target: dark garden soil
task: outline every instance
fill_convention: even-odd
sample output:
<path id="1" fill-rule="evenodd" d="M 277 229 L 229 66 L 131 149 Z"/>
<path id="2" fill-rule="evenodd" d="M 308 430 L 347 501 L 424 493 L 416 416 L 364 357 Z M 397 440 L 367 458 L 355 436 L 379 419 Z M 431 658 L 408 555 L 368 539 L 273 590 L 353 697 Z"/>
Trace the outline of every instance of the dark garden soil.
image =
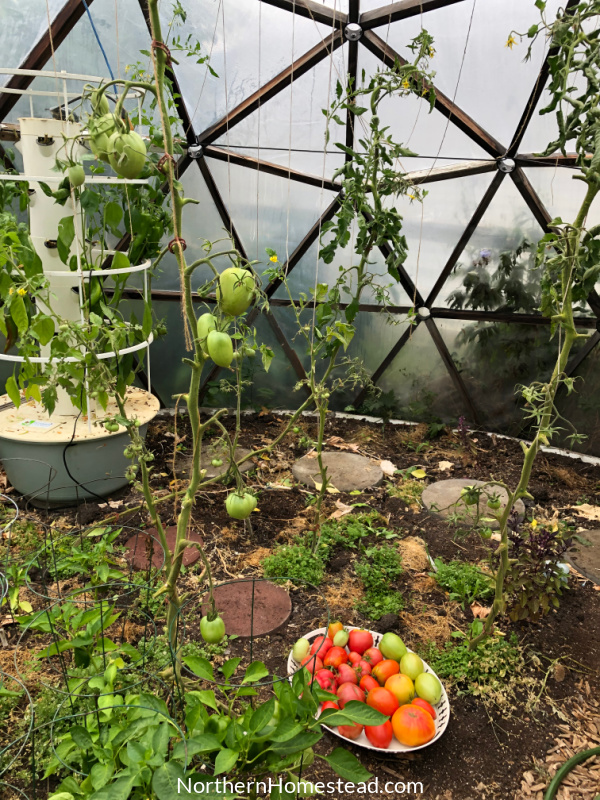
<path id="1" fill-rule="evenodd" d="M 570 709 L 585 697 L 597 698 L 600 687 L 600 593 L 590 582 L 572 574 L 569 590 L 562 595 L 559 608 L 537 623 L 500 621 L 501 632 L 514 633 L 527 654 L 527 677 L 535 678 L 536 702 L 526 710 L 526 690 L 516 699 L 483 704 L 482 699 L 450 690 L 451 716 L 446 733 L 432 746 L 403 758 L 374 754 L 344 742 L 378 779 L 381 797 L 409 797 L 393 785 L 411 781 L 422 782 L 424 800 L 520 799 L 523 774 L 543 761 L 563 727 L 571 725 Z M 284 676 L 291 645 L 304 633 L 327 624 L 327 612 L 347 624 L 398 632 L 410 648 L 418 650 L 431 640 L 442 647 L 455 631 L 466 631 L 474 614 L 451 600 L 429 575 L 426 567 L 407 558 L 396 588 L 402 593 L 406 605 L 399 615 L 388 615 L 376 623 L 354 609 L 363 589 L 354 571 L 357 551 L 337 549 L 330 560 L 323 584 L 318 589 L 290 587 L 293 610 L 288 624 L 276 632 L 251 643 L 246 638 L 232 641 L 225 656 L 262 659 L 273 672 Z M 259 510 L 252 515 L 251 527 L 228 517 L 224 509 L 225 487 L 219 484 L 198 496 L 193 515 L 193 530 L 201 534 L 217 582 L 262 576 L 262 561 L 277 545 L 289 542 L 312 526 L 311 491 L 294 484 L 290 472 L 293 462 L 308 451 L 301 443 L 316 438 L 316 424 L 310 419 L 303 420 L 300 433 L 287 439 L 267 458 L 257 458 L 248 482 L 259 492 Z M 400 471 L 418 465 L 426 472 L 425 483 L 450 477 L 502 481 L 514 487 L 519 475 L 522 451 L 517 442 L 475 433 L 467 447 L 449 430 L 428 443 L 425 426 L 385 426 L 360 421 L 331 419 L 326 429 L 330 449 L 351 449 L 379 461 L 388 460 Z M 388 482 L 398 483 L 394 476 L 375 489 L 358 495 L 331 494 L 326 501 L 328 515 L 340 510 L 339 504 L 365 503 L 382 515 L 386 527 L 400 535 L 389 542 L 399 547 L 416 536 L 425 543 L 431 556 L 477 563 L 485 559 L 489 549 L 478 534 L 463 530 L 411 503 L 389 495 Z M 577 512 L 577 504 L 600 505 L 600 467 L 557 455 L 541 454 L 535 464 L 530 490 L 536 500 L 528 502 L 527 515 L 542 520 L 567 519 L 575 529 L 600 527 L 599 521 Z M 155 455 L 154 486 L 165 493 L 178 488 L 191 440 L 185 419 L 167 417 L 154 421 L 147 440 Z M 144 511 L 126 512 L 141 501 L 133 488 L 111 498 L 109 505 L 88 504 L 83 507 L 49 512 L 26 510 L 24 516 L 67 530 L 109 519 L 114 523 L 144 528 L 149 524 Z M 271 442 L 283 427 L 282 418 L 268 413 L 245 418 L 240 445 L 255 449 Z M 185 615 L 185 641 L 199 640 L 200 565 L 199 561 L 182 576 L 182 590 L 192 593 Z M 4 618 L 5 645 L 0 644 L 0 667 L 10 673 L 19 629 Z M 319 758 L 306 772 L 306 779 L 337 782 L 338 778 Z M 343 741 L 327 733 L 316 752 L 327 753 Z M 173 499 L 161 503 L 164 525 L 174 524 Z M 32 636 L 23 641 L 20 649 L 39 648 L 44 641 Z M 326 796 L 340 800 L 357 795 L 341 789 Z M 132 643 L 142 635 L 143 624 L 132 622 Z M 36 673 L 29 674 L 27 686 L 35 695 Z M 536 773 L 535 781 L 545 785 L 547 775 Z M 570 800 L 588 800 L 571 789 Z M 364 544 L 383 544 L 372 536 Z M 12 545 L 18 556 L 19 541 Z M 37 798 L 46 796 L 40 787 Z"/>

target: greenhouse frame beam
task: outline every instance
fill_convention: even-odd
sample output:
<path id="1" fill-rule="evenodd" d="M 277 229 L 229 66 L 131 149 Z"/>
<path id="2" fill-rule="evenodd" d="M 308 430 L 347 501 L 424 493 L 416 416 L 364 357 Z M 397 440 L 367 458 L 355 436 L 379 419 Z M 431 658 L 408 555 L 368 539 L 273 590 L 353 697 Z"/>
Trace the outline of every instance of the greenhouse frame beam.
<path id="1" fill-rule="evenodd" d="M 339 30 L 333 32 L 322 41 L 295 61 L 289 66 L 242 102 L 218 121 L 197 136 L 197 144 L 202 145 L 210 144 L 223 135 L 232 127 L 244 119 L 266 102 L 274 97 L 294 81 L 310 70 L 344 43 L 343 34 Z"/>
<path id="2" fill-rule="evenodd" d="M 434 107 L 480 147 L 494 157 L 503 157 L 506 148 L 471 117 L 432 84 L 426 83 L 424 88 L 433 88 L 435 95 Z M 366 31 L 361 40 L 364 46 L 383 62 L 387 67 L 393 67 L 397 60 L 403 65 L 408 63 L 404 58 L 372 31 Z"/>
<path id="3" fill-rule="evenodd" d="M 346 73 L 347 73 L 348 89 L 352 87 L 356 90 L 357 80 L 358 58 L 358 40 L 351 39 L 348 43 L 348 61 Z M 356 120 L 354 115 L 351 111 L 349 106 L 346 111 L 345 138 L 345 144 L 347 148 L 354 149 L 354 128 Z M 360 14 L 360 0 L 349 0 L 349 6 L 348 23 L 358 23 Z M 347 164 L 352 158 L 349 152 L 345 152 L 344 159 Z"/>
<path id="4" fill-rule="evenodd" d="M 493 160 L 486 161 L 482 160 L 478 160 L 451 165 L 406 173 L 405 179 L 414 185 L 418 185 L 436 182 L 492 172 L 497 172 L 497 162 Z"/>
<path id="5" fill-rule="evenodd" d="M 264 3 L 295 14 L 299 16 L 311 19 L 315 22 L 330 26 L 341 30 L 348 22 L 348 16 L 344 13 L 329 8 L 311 0 L 260 0 Z"/>
<path id="6" fill-rule="evenodd" d="M 51 25 L 37 41 L 18 68 L 26 70 L 40 70 L 52 56 L 52 52 L 58 48 L 86 11 L 85 5 L 79 0 L 68 0 L 53 19 Z M 20 98 L 19 94 L 1 93 L 0 98 L 0 122 L 5 119 Z M 15 75 L 6 83 L 6 88 L 23 90 L 28 88 L 34 80 L 33 76 Z M 88 6 L 92 4 L 93 0 L 87 0 Z"/>
<path id="7" fill-rule="evenodd" d="M 510 174 L 513 181 L 541 228 L 546 232 L 550 229 L 550 224 L 552 217 L 539 197 L 522 168 L 518 167 Z"/>
<path id="8" fill-rule="evenodd" d="M 305 173 L 277 164 L 235 152 L 220 146 L 208 145 L 202 149 L 206 157 L 240 166 L 304 184 L 339 192 L 342 188 L 341 184 L 313 175 Z"/>
<path id="9" fill-rule="evenodd" d="M 506 174 L 498 171 L 497 172 L 487 189 L 482 199 L 476 209 L 438 278 L 425 303 L 426 307 L 430 307 L 438 296 L 452 270 L 454 268 L 483 216 L 489 207 Z"/>
<path id="10" fill-rule="evenodd" d="M 425 324 L 434 342 L 455 387 L 465 404 L 474 423 L 480 426 L 480 417 L 461 376 L 434 319 L 431 317 L 425 320 Z"/>
<path id="11" fill-rule="evenodd" d="M 552 324 L 552 320 L 539 314 L 531 314 L 515 312 L 481 311 L 477 310 L 434 307 L 430 309 L 431 317 L 435 319 L 441 319 L 462 320 L 474 322 L 480 321 L 498 323 L 510 323 L 530 325 L 539 325 L 548 326 Z M 597 322 L 596 318 L 588 317 L 574 317 L 574 326 L 586 329 L 594 328 Z"/>
<path id="12" fill-rule="evenodd" d="M 465 0 L 401 0 L 364 13 L 360 17 L 360 24 L 364 31 L 371 30 L 372 28 L 384 25 L 435 10 L 456 4 Z"/>
<path id="13" fill-rule="evenodd" d="M 381 377 L 391 364 L 397 355 L 408 342 L 421 321 L 418 317 L 413 324 L 409 324 L 397 341 L 385 357 L 379 366 L 373 373 L 370 379 L 371 385 L 376 385 Z M 363 387 L 354 399 L 352 403 L 353 407 L 358 409 L 363 403 L 369 391 L 369 385 Z"/>

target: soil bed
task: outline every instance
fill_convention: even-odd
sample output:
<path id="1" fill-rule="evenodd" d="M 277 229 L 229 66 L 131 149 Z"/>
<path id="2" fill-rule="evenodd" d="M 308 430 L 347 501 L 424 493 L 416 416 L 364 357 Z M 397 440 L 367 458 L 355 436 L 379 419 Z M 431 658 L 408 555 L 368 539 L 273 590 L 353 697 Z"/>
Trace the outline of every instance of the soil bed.
<path id="1" fill-rule="evenodd" d="M 379 795 L 393 798 L 411 796 L 392 789 L 398 782 L 421 781 L 425 800 L 510 800 L 522 797 L 524 774 L 533 769 L 536 782 L 547 782 L 547 775 L 535 773 L 564 727 L 575 723 L 570 710 L 596 696 L 600 687 L 600 594 L 592 583 L 573 574 L 557 609 L 537 623 L 500 621 L 500 629 L 508 638 L 513 633 L 527 655 L 525 677 L 535 678 L 539 699 L 527 709 L 528 690 L 495 705 L 450 690 L 451 718 L 445 735 L 434 745 L 407 758 L 378 757 L 347 744 L 379 781 Z M 360 550 L 336 545 L 330 554 L 322 584 L 317 589 L 290 586 L 293 613 L 286 626 L 271 636 L 230 642 L 226 656 L 239 656 L 263 660 L 274 673 L 283 676 L 290 647 L 300 635 L 327 623 L 327 611 L 347 624 L 397 631 L 411 649 L 420 650 L 433 640 L 439 647 L 473 621 L 472 609 L 453 602 L 421 566 L 415 568 L 405 554 L 403 572 L 391 587 L 402 594 L 403 609 L 376 622 L 355 608 L 363 590 L 354 570 Z M 227 489 L 220 483 L 199 494 L 194 508 L 192 529 L 201 535 L 217 582 L 262 575 L 263 560 L 276 548 L 312 528 L 311 490 L 295 484 L 290 474 L 293 461 L 306 454 L 316 436 L 316 422 L 303 420 L 300 433 L 288 438 L 267 458 L 258 458 L 247 482 L 258 492 L 258 511 L 252 514 L 250 525 L 230 519 L 223 508 Z M 474 433 L 467 449 L 449 430 L 429 443 L 425 427 L 382 426 L 361 421 L 330 419 L 327 426 L 328 450 L 347 449 L 405 470 L 416 466 L 425 471 L 424 484 L 449 477 L 501 481 L 514 487 L 520 471 L 522 451 L 518 443 Z M 375 489 L 355 494 L 328 494 L 325 507 L 329 516 L 343 505 L 366 504 L 355 511 L 377 511 L 393 536 L 387 543 L 396 548 L 414 536 L 424 542 L 431 557 L 479 563 L 486 558 L 490 546 L 476 532 L 424 511 L 419 504 L 392 495 L 388 483 L 398 484 L 397 474 Z M 598 528 L 598 521 L 577 513 L 577 504 L 600 505 L 600 467 L 552 454 L 539 455 L 529 488 L 535 499 L 526 503 L 526 517 L 569 520 L 574 530 Z M 140 502 L 139 492 L 130 488 L 109 499 L 111 503 L 49 512 L 25 510 L 22 520 L 55 524 L 61 530 L 96 524 L 115 515 L 114 524 L 145 528 L 149 524 L 145 512 L 123 513 Z M 178 486 L 178 464 L 184 462 L 191 440 L 185 419 L 160 418 L 151 425 L 147 441 L 155 456 L 153 486 L 157 490 L 171 491 Z M 255 449 L 273 441 L 284 425 L 281 417 L 266 413 L 245 419 L 239 446 Z M 199 641 L 199 607 L 204 586 L 198 579 L 202 569 L 200 561 L 182 575 L 182 590 L 191 593 L 185 619 L 185 641 Z M 41 675 L 25 664 L 47 641 L 33 633 L 21 641 L 19 659 L 33 697 Z M 18 626 L 3 620 L 6 645 L 0 645 L 0 669 L 14 675 L 14 647 L 20 635 Z M 36 547 L 15 535 L 11 544 L 11 560 L 23 562 Z M 304 776 L 310 780 L 338 780 L 319 758 Z M 173 499 L 160 506 L 164 525 L 175 523 Z M 328 733 L 316 749 L 324 754 L 343 743 Z M 386 541 L 372 532 L 360 542 L 363 549 Z M 326 796 L 339 799 L 357 796 L 342 789 Z M 117 549 L 132 533 L 127 528 L 115 542 Z M 138 642 L 144 627 L 131 632 L 132 643 Z M 571 789 L 571 800 L 588 800 Z M 36 797 L 47 797 L 41 786 Z"/>

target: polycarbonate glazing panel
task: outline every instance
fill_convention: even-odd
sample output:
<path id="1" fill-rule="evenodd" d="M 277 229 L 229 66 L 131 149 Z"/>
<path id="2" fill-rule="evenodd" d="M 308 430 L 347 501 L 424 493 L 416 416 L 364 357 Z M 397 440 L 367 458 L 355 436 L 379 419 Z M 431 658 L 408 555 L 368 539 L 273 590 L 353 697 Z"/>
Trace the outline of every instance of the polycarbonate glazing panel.
<path id="1" fill-rule="evenodd" d="M 356 232 L 356 220 L 351 227 L 351 237 L 347 247 L 338 249 L 336 256 L 330 265 L 317 258 L 319 246 L 316 240 L 288 275 L 288 285 L 293 297 L 298 300 L 301 291 L 306 293 L 318 283 L 327 283 L 330 287 L 337 279 L 341 268 L 348 269 L 359 264 L 360 258 L 354 253 L 354 247 Z M 388 287 L 389 305 L 412 305 L 412 301 L 400 284 L 396 283 L 387 272 L 383 256 L 378 248 L 370 254 L 368 268 L 379 287 Z M 360 299 L 361 303 L 376 303 L 375 287 L 367 286 L 364 290 Z M 275 294 L 276 298 L 289 298 L 286 289 L 282 285 Z M 355 275 L 353 271 L 348 277 L 349 288 L 353 289 L 355 285 Z M 323 237 L 323 244 L 330 240 L 331 234 L 326 232 Z M 349 302 L 351 296 L 343 293 L 342 302 Z"/>
<path id="2" fill-rule="evenodd" d="M 525 133 L 519 149 L 520 153 L 542 153 L 558 137 L 558 128 L 555 111 L 545 114 L 539 113 L 551 103 L 551 96 L 546 88 L 540 98 Z M 585 83 L 579 78 L 575 79 L 570 75 L 569 86 L 581 88 Z M 565 113 L 570 113 L 572 106 L 566 106 Z M 566 151 L 568 152 L 574 149 L 567 144 Z M 574 96 L 578 96 L 579 92 L 575 91 Z"/>
<path id="3" fill-rule="evenodd" d="M 405 344 L 381 378 L 378 383 L 383 392 L 393 392 L 396 400 L 396 410 L 393 415 L 397 418 L 429 422 L 438 419 L 447 422 L 453 422 L 466 413 L 462 400 L 453 385 L 450 376 L 425 325 L 421 323 L 412 333 L 410 340 Z"/>
<path id="4" fill-rule="evenodd" d="M 90 7 L 90 13 L 114 76 L 127 78 L 127 66 L 140 62 L 144 69 L 149 70 L 149 59 L 138 52 L 149 47 L 150 39 L 142 13 L 137 2 L 126 0 L 95 0 Z M 44 66 L 43 70 L 56 70 L 79 74 L 110 78 L 109 71 L 95 36 L 87 14 L 84 14 L 57 50 L 54 59 L 50 59 Z M 34 113 L 39 116 L 48 116 L 48 109 L 62 103 L 63 83 L 52 79 L 36 78 L 31 85 L 31 89 L 57 91 L 56 100 L 52 97 L 33 97 Z M 29 98 L 21 98 L 8 116 L 8 121 L 16 121 L 19 116 L 30 116 Z M 69 92 L 81 92 L 83 86 L 82 82 L 68 81 L 67 86 Z M 115 31 L 118 23 L 118 37 Z"/>
<path id="5" fill-rule="evenodd" d="M 206 65 L 198 66 L 193 58 L 181 58 L 175 71 L 196 132 L 201 132 L 219 120 L 302 55 L 330 35 L 331 28 L 255 0 L 205 0 L 186 5 L 187 17 L 184 26 L 173 28 L 173 34 L 185 41 L 189 35 L 201 43 L 203 55 L 210 55 L 210 64 L 218 77 L 209 73 Z M 162 12 L 163 24 L 167 24 L 171 15 L 171 5 L 164 5 Z"/>
<path id="6" fill-rule="evenodd" d="M 564 390 L 560 391 L 557 401 L 557 407 L 562 416 L 569 421 L 577 433 L 585 435 L 587 438 L 580 444 L 573 445 L 567 438 L 567 434 L 574 431 L 563 422 L 562 427 L 569 429 L 560 434 L 556 443 L 559 446 L 570 448 L 585 453 L 596 455 L 600 455 L 600 349 L 597 344 L 573 375 L 576 379 L 574 393 L 568 396 Z"/>
<path id="7" fill-rule="evenodd" d="M 433 36 L 435 53 L 430 66 L 436 72 L 434 83 L 438 89 L 449 97 L 484 128 L 507 147 L 512 139 L 545 57 L 546 45 L 543 36 L 534 43 L 530 60 L 524 61 L 529 39 L 510 50 L 506 45 L 511 30 L 525 32 L 540 19 L 539 11 L 530 3 L 519 0 L 488 0 L 481 2 L 467 0 L 429 13 L 392 24 L 389 30 L 389 43 L 407 59 L 412 55 L 405 45 L 418 34 L 422 26 Z M 548 0 L 546 7 L 548 18 L 553 19 L 561 0 Z M 378 32 L 383 39 L 386 35 L 387 28 L 380 28 Z"/>
<path id="8" fill-rule="evenodd" d="M 0 43 L 1 67 L 15 68 L 20 66 L 35 44 L 48 29 L 48 14 L 52 22 L 66 0 L 10 0 L 2 0 L 0 11 L 1 24 L 0 29 Z M 0 86 L 6 84 L 10 79 L 11 75 L 0 75 Z"/>
<path id="9" fill-rule="evenodd" d="M 203 246 L 207 241 L 215 243 L 211 255 L 232 248 L 228 240 L 216 243 L 227 236 L 223 223 L 197 164 L 193 162 L 188 167 L 181 179 L 185 196 L 199 201 L 197 205 L 189 204 L 184 207 L 182 236 L 188 245 L 185 254 L 188 265 L 206 256 Z M 174 255 L 167 253 L 161 262 L 153 287 L 157 289 L 180 290 L 180 283 L 177 262 Z M 203 265 L 195 270 L 192 280 L 192 286 L 195 291 L 214 276 L 209 266 Z M 231 265 L 227 258 L 214 258 L 214 265 L 220 271 Z M 170 237 L 165 237 L 162 244 L 166 245 Z"/>
<path id="10" fill-rule="evenodd" d="M 382 125 L 388 125 L 394 141 L 408 147 L 420 157 L 402 158 L 398 164 L 399 170 L 406 172 L 439 167 L 456 162 L 452 159 L 474 160 L 479 159 L 489 160 L 490 156 L 436 109 L 430 111 L 429 100 L 410 94 L 400 96 L 386 97 L 379 105 L 379 114 Z M 358 76 L 361 81 L 362 70 L 366 70 L 365 84 L 368 85 L 370 77 L 378 70 L 384 69 L 383 64 L 369 51 L 360 46 L 358 57 Z M 362 132 L 369 129 L 369 111 L 357 118 L 355 145 L 359 149 L 359 141 Z"/>
<path id="11" fill-rule="evenodd" d="M 535 246 L 543 234 L 542 230 L 512 180 L 508 176 L 503 181 L 460 258 L 457 266 L 444 285 L 436 301 L 436 305 L 448 306 L 448 296 L 461 286 L 465 275 L 465 266 L 470 265 L 479 258 L 481 251 L 491 251 L 493 263 L 497 264 L 497 258 L 500 253 L 509 250 L 515 250 L 525 239 Z"/>
<path id="12" fill-rule="evenodd" d="M 343 158 L 332 144 L 337 141 L 345 141 L 345 129 L 332 122 L 329 127 L 330 137 L 327 154 L 325 150 L 326 119 L 321 110 L 330 106 L 335 96 L 335 89 L 338 79 L 345 85 L 346 74 L 347 44 L 336 50 L 258 109 L 234 126 L 216 142 L 226 147 L 233 147 L 240 152 L 257 157 L 257 147 L 262 158 L 320 177 L 330 177 L 343 162 Z"/>
<path id="13" fill-rule="evenodd" d="M 245 247 L 249 259 L 257 259 L 264 265 L 268 260 L 264 249 L 268 247 L 278 252 L 279 259 L 283 262 L 292 252 L 334 197 L 332 193 L 310 186 L 209 158 L 208 162 L 220 192 Z M 261 272 L 259 264 L 256 269 Z"/>
<path id="14" fill-rule="evenodd" d="M 573 222 L 576 218 L 586 193 L 586 185 L 583 181 L 574 179 L 574 175 L 581 175 L 580 171 L 563 167 L 547 167 L 524 168 L 533 187 L 553 218 L 559 217 L 565 222 Z M 585 227 L 590 228 L 600 223 L 600 201 L 596 200 L 589 211 Z"/>

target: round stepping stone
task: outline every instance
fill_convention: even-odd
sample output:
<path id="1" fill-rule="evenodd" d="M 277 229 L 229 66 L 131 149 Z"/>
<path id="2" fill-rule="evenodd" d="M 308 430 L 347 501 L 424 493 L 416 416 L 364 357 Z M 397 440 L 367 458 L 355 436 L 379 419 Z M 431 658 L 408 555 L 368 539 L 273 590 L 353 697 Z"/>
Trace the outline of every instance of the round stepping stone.
<path id="1" fill-rule="evenodd" d="M 383 480 L 383 472 L 379 464 L 359 454 L 344 452 L 327 452 L 322 455 L 323 464 L 327 467 L 327 473 L 330 480 L 329 485 L 337 489 L 341 492 L 347 492 L 372 488 L 380 484 Z M 317 457 L 312 454 L 304 457 L 295 462 L 292 468 L 292 472 L 296 480 L 313 489 L 315 488 L 315 482 L 322 482 Z"/>
<path id="2" fill-rule="evenodd" d="M 469 520 L 474 520 L 476 515 L 475 506 L 467 506 L 461 496 L 462 490 L 469 486 L 484 486 L 486 482 L 466 479 L 448 479 L 436 482 L 426 487 L 422 495 L 422 502 L 426 508 L 444 518 L 457 514 L 464 515 L 464 522 L 468 524 Z M 508 493 L 502 487 L 487 485 L 486 490 L 489 494 L 497 493 L 501 501 L 501 508 L 493 512 L 488 508 L 486 495 L 482 493 L 479 504 L 479 518 L 491 519 L 491 514 L 504 510 L 508 501 Z M 514 506 L 520 517 L 524 516 L 525 508 L 522 501 L 518 500 Z M 491 528 L 499 528 L 499 523 L 495 520 L 483 523 Z"/>
<path id="3" fill-rule="evenodd" d="M 576 540 L 574 545 L 568 552 L 565 559 L 579 572 L 594 583 L 600 586 L 600 529 L 581 531 L 578 535 L 583 539 L 590 543 L 589 545 L 582 544 Z"/>
<path id="4" fill-rule="evenodd" d="M 216 479 L 222 478 L 226 474 L 229 456 L 227 451 L 213 451 L 212 449 L 204 448 L 201 460 L 201 468 L 206 470 L 205 478 Z M 188 476 L 191 469 L 191 457 L 188 456 L 175 466 L 178 477 Z M 251 451 L 245 448 L 239 447 L 235 449 L 235 457 L 237 461 L 248 455 Z M 241 465 L 239 469 L 243 473 L 253 469 L 255 465 L 250 459 Z M 212 459 L 221 459 L 223 463 L 221 466 L 212 466 Z"/>
<path id="5" fill-rule="evenodd" d="M 156 528 L 150 528 L 145 531 L 140 531 L 132 536 L 126 543 L 124 557 L 131 566 L 138 570 L 147 570 L 149 565 L 149 551 L 151 547 L 152 559 L 152 567 L 161 568 L 164 563 L 164 554 Z M 194 547 L 188 547 L 184 550 L 182 564 L 187 567 L 197 562 L 200 557 L 198 549 Z M 177 530 L 176 526 L 169 526 L 165 532 L 167 542 L 170 552 L 174 550 Z M 199 534 L 194 532 L 189 532 L 187 538 L 202 545 L 203 541 Z"/>
<path id="6" fill-rule="evenodd" d="M 253 594 L 253 580 L 239 580 L 215 588 L 214 595 L 217 609 L 224 621 L 227 635 L 234 634 L 241 637 L 260 636 L 273 633 L 287 623 L 291 614 L 292 606 L 290 596 L 283 588 L 266 581 L 255 581 Z M 202 615 L 208 614 L 211 604 L 206 600 L 202 606 Z"/>

